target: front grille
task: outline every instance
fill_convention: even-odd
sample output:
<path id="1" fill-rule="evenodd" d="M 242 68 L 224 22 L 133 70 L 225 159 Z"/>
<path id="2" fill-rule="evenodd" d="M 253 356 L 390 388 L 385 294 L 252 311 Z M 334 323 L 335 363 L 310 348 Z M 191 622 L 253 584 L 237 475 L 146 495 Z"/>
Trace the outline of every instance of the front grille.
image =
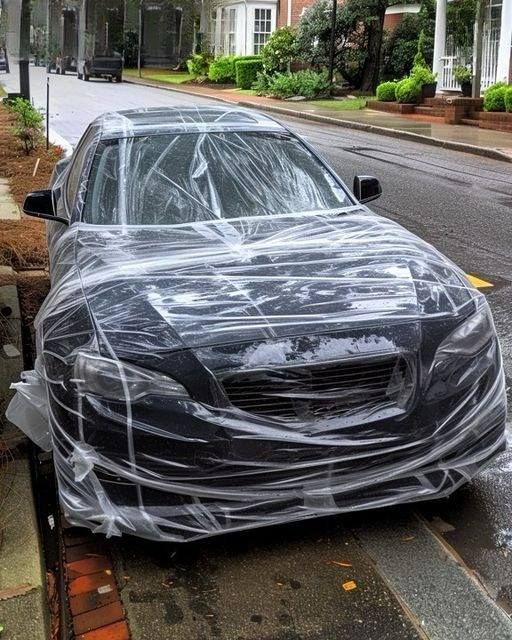
<path id="1" fill-rule="evenodd" d="M 250 370 L 227 374 L 222 377 L 221 381 L 231 404 L 244 411 L 255 415 L 292 421 L 305 421 L 338 416 L 357 416 L 363 411 L 376 417 L 384 417 L 404 411 L 413 389 L 413 378 L 410 361 L 402 353 L 370 358 Z"/>

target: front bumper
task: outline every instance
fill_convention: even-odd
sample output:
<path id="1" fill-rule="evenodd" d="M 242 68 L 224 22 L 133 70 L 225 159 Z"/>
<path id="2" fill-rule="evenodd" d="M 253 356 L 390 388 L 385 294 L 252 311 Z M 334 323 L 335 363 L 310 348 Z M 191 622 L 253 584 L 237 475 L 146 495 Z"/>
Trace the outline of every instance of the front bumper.
<path id="1" fill-rule="evenodd" d="M 63 430 L 58 416 L 52 416 L 53 447 L 61 500 L 66 517 L 71 523 L 111 535 L 129 533 L 150 539 L 178 542 L 234 531 L 332 514 L 447 496 L 474 476 L 505 448 L 506 407 L 504 377 L 502 371 L 476 386 L 443 418 L 418 426 L 408 419 L 401 425 L 401 438 L 390 437 L 389 425 L 374 423 L 372 434 L 382 428 L 382 442 L 369 441 L 367 425 L 361 425 L 361 437 L 354 436 L 357 432 L 294 433 L 260 427 L 258 438 L 247 436 L 249 428 L 240 415 L 227 414 L 221 410 L 177 403 L 177 408 L 165 415 L 169 430 L 139 421 L 134 415 L 127 425 L 125 416 L 115 416 L 106 405 L 92 403 L 82 414 L 90 422 L 95 418 L 95 428 L 83 439 L 84 420 L 78 428 L 82 434 Z"/>

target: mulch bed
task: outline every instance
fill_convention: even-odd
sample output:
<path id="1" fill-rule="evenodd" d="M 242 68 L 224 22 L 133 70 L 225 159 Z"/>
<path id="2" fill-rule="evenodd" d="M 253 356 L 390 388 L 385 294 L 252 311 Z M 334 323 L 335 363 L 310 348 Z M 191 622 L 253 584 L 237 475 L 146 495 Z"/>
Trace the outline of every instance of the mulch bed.
<path id="1" fill-rule="evenodd" d="M 34 318 L 49 289 L 49 279 L 47 271 L 48 260 L 45 225 L 42 221 L 23 215 L 20 220 L 0 220 L 0 266 L 11 266 L 15 273 L 0 274 L 0 285 L 17 284 L 22 321 L 22 337 L 25 366 L 31 368 L 34 354 Z M 25 154 L 13 133 L 13 117 L 4 106 L 0 104 L 0 177 L 8 179 L 11 193 L 18 206 L 22 206 L 25 194 L 29 191 L 47 187 L 54 165 L 63 152 L 60 148 L 52 147 L 46 152 L 44 139 L 30 155 Z M 32 175 L 39 158 L 36 175 Z M 0 321 L 0 334 L 3 326 Z"/>
<path id="2" fill-rule="evenodd" d="M 63 151 L 53 146 L 47 152 L 43 140 L 37 149 L 27 156 L 21 148 L 20 143 L 12 133 L 13 117 L 3 105 L 0 108 L 0 177 L 8 178 L 11 194 L 21 208 L 26 192 L 47 187 L 54 166 Z M 0 221 L 0 265 L 12 266 L 16 270 L 35 268 L 44 269 L 47 265 L 45 226 L 41 221 L 22 215 L 21 221 Z M 33 174 L 38 158 L 39 162 L 35 177 Z"/>

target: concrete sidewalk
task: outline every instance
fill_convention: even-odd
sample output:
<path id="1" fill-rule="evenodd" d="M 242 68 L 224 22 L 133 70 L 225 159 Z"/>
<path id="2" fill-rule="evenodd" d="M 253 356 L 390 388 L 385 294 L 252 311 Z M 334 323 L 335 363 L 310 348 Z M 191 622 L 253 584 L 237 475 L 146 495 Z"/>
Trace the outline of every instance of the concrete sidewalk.
<path id="1" fill-rule="evenodd" d="M 463 125 L 448 125 L 440 118 L 418 115 L 399 115 L 367 109 L 354 111 L 333 109 L 317 106 L 314 102 L 298 101 L 283 101 L 259 96 L 249 95 L 236 89 L 218 89 L 188 84 L 174 84 L 125 76 L 125 81 L 132 83 L 215 99 L 291 117 L 297 117 L 332 125 L 336 125 L 420 142 L 512 162 L 512 134 Z"/>

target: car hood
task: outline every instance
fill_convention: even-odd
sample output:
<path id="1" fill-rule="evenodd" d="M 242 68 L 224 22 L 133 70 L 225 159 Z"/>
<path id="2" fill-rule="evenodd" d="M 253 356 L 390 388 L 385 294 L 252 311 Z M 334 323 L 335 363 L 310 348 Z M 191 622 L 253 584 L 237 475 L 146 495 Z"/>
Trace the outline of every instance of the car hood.
<path id="1" fill-rule="evenodd" d="M 298 214 L 165 226 L 111 226 L 72 225 L 60 239 L 55 251 L 64 243 L 75 268 L 70 273 L 69 262 L 64 259 L 54 275 L 54 285 L 62 285 L 69 295 L 78 286 L 85 297 L 91 318 L 99 336 L 113 345 L 116 351 L 144 353 L 317 334 L 348 328 L 416 321 L 424 317 L 446 317 L 468 312 L 475 292 L 467 283 L 462 272 L 436 250 L 397 224 L 357 206 L 341 213 Z"/>

